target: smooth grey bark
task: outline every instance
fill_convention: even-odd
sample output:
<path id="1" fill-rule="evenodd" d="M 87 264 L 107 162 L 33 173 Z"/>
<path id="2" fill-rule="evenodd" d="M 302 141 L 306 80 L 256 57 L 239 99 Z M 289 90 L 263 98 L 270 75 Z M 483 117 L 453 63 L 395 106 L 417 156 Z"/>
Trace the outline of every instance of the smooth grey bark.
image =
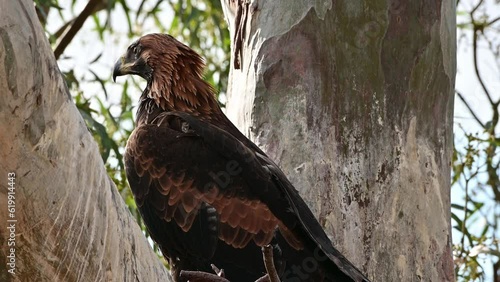
<path id="1" fill-rule="evenodd" d="M 171 281 L 167 271 L 149 245 L 143 234 L 126 207 L 115 186 L 107 175 L 97 146 L 70 97 L 46 37 L 37 19 L 32 0 L 0 0 L 0 185 L 0 281 Z M 16 275 L 7 272 L 7 256 L 11 247 L 6 245 L 10 234 L 6 228 L 9 214 L 7 209 L 8 173 L 15 173 L 15 235 Z"/>
<path id="2" fill-rule="evenodd" d="M 230 72 L 227 108 L 228 116 L 278 163 L 312 209 L 336 246 L 374 281 L 454 281 L 451 244 L 450 203 L 450 164 L 452 152 L 453 93 L 455 74 L 455 1 L 327 1 L 256 0 L 250 1 L 222 0 L 226 17 L 230 25 L 232 38 L 242 38 L 241 69 L 232 68 Z M 238 6 L 243 10 L 248 3 L 248 16 L 238 23 Z M 233 40 L 232 49 L 237 54 L 238 40 Z"/>

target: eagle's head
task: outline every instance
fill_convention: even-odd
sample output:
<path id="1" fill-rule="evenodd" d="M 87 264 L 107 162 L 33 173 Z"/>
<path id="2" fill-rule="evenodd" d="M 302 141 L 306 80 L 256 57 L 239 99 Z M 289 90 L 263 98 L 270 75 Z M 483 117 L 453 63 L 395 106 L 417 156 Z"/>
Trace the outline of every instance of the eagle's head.
<path id="1" fill-rule="evenodd" d="M 114 67 L 113 78 L 115 80 L 117 76 L 120 76 L 129 74 L 138 75 L 149 81 L 153 79 L 155 75 L 161 72 L 165 75 L 172 75 L 174 71 L 187 68 L 186 72 L 190 72 L 190 75 L 201 76 L 204 66 L 203 59 L 194 51 L 168 34 L 148 34 L 141 37 L 130 45 L 124 55 L 119 58 Z"/>
<path id="2" fill-rule="evenodd" d="M 113 81 L 116 81 L 116 77 L 124 75 L 131 74 L 140 76 L 148 81 L 152 79 L 153 68 L 148 64 L 149 56 L 145 56 L 145 49 L 143 44 L 141 44 L 140 39 L 130 45 L 124 55 L 121 56 L 115 64 L 113 72 Z"/>
<path id="3" fill-rule="evenodd" d="M 155 100 L 157 104 L 165 110 L 181 110 L 191 112 L 197 110 L 206 104 L 214 104 L 208 101 L 214 98 L 214 91 L 212 87 L 204 81 L 202 76 L 205 65 L 202 57 L 193 50 L 168 34 L 149 34 L 143 36 L 129 46 L 124 55 L 119 58 L 114 67 L 113 74 L 113 81 L 118 76 L 130 74 L 139 76 L 147 80 L 148 84 L 145 93 L 148 97 Z"/>

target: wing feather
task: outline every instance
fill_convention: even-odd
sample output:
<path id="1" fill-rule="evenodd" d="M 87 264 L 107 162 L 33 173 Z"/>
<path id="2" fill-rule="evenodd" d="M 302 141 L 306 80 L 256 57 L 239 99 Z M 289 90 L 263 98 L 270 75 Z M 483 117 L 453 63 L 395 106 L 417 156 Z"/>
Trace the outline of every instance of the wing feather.
<path id="1" fill-rule="evenodd" d="M 182 121 L 162 117 L 157 119 L 160 124 L 147 124 L 137 127 L 130 138 L 126 152 L 126 158 L 131 160 L 132 168 L 142 181 L 144 179 L 150 185 L 144 185 L 142 190 L 132 188 L 138 204 L 148 200 L 155 209 L 159 217 L 168 222 L 174 220 L 181 229 L 186 232 L 191 228 L 201 207 L 204 203 L 214 207 L 218 215 L 219 239 L 236 248 L 243 248 L 252 241 L 261 246 L 269 244 L 281 222 L 270 210 L 267 205 L 255 196 L 249 188 L 253 184 L 244 182 L 241 177 L 232 177 L 226 185 L 219 185 L 214 175 L 227 169 L 228 163 L 233 160 L 230 156 L 208 148 L 204 139 L 196 132 L 186 132 L 182 127 Z M 228 152 L 241 149 L 226 148 Z M 238 164 L 245 160 L 237 160 Z"/>

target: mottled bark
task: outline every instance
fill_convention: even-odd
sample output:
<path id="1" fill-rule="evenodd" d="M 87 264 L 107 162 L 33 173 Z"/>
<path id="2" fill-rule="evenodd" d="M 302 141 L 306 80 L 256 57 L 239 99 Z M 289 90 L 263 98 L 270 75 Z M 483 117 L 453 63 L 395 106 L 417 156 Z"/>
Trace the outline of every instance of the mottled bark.
<path id="1" fill-rule="evenodd" d="M 0 281 L 170 281 L 167 271 L 158 259 L 126 207 L 115 186 L 107 175 L 97 146 L 70 97 L 45 34 L 39 24 L 32 0 L 0 0 L 0 115 Z M 7 209 L 8 179 L 8 173 L 15 173 L 15 222 L 7 222 L 10 215 Z M 10 234 L 6 226 L 15 223 L 15 276 L 7 272 L 11 268 L 7 264 L 11 246 L 7 246 Z"/>
<path id="2" fill-rule="evenodd" d="M 288 0 L 262 1 L 255 0 L 248 3 L 248 15 L 242 24 L 234 24 L 239 1 L 224 0 L 224 6 L 233 37 L 240 26 L 243 35 L 241 58 L 241 69 L 231 69 L 229 82 L 227 111 L 230 118 L 280 165 L 317 216 L 336 246 L 374 281 L 454 281 L 451 248 L 450 205 L 450 164 L 452 149 L 452 123 L 455 68 L 455 1 L 292 1 Z"/>

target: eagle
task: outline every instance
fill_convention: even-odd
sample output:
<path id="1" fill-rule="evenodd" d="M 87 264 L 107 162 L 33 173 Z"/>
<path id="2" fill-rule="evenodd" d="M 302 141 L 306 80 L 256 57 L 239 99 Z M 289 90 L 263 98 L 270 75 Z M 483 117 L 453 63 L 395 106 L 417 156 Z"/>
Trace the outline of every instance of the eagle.
<path id="1" fill-rule="evenodd" d="M 126 174 L 138 208 L 151 238 L 156 242 L 170 265 L 173 278 L 178 282 L 181 270 L 212 272 L 212 264 L 224 270 L 226 279 L 233 281 L 255 281 L 266 274 L 261 252 L 262 246 L 271 246 L 276 270 L 282 281 L 369 281 L 364 275 L 335 248 L 307 205 L 279 167 L 257 146 L 238 130 L 222 111 L 217 101 L 214 88 L 203 79 L 204 59 L 194 51 L 168 34 L 147 34 L 131 44 L 114 66 L 113 78 L 128 74 L 140 76 L 148 82 L 140 97 L 137 112 L 135 128 L 129 137 L 124 155 Z"/>

